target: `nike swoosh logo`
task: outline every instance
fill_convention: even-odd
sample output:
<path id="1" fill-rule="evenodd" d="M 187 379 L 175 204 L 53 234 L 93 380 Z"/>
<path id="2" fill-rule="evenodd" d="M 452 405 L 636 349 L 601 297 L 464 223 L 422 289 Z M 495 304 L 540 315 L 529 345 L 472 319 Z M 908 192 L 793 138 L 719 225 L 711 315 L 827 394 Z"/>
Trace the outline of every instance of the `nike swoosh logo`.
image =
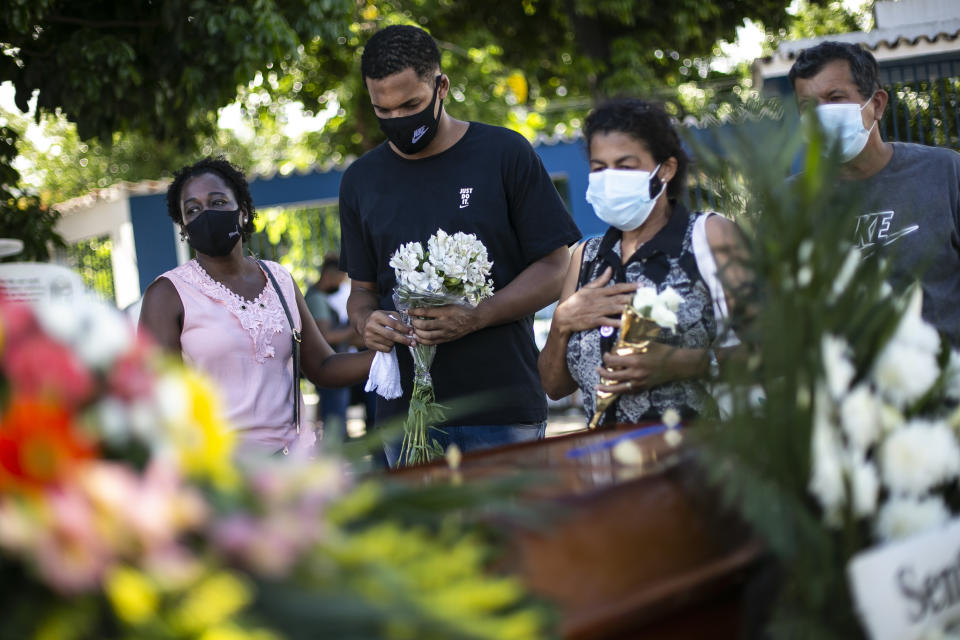
<path id="1" fill-rule="evenodd" d="M 919 229 L 919 225 L 913 225 L 903 229 L 887 235 L 888 236 L 884 239 L 883 246 L 888 246 L 900 238 L 916 231 Z"/>
<path id="2" fill-rule="evenodd" d="M 427 127 L 421 127 L 414 132 L 411 144 L 416 143 L 419 139 L 423 137 L 427 131 Z"/>
<path id="3" fill-rule="evenodd" d="M 462 209 L 467 207 L 470 205 L 468 204 L 462 204 L 458 207 Z"/>

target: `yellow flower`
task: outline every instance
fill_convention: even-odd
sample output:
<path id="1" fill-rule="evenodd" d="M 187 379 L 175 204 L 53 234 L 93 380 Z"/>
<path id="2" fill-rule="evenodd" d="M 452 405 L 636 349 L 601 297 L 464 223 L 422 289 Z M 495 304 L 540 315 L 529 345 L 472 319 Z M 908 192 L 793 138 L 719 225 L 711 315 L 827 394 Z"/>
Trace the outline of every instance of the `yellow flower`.
<path id="1" fill-rule="evenodd" d="M 106 594 L 115 612 L 120 619 L 130 624 L 137 625 L 149 620 L 156 613 L 159 599 L 157 591 L 154 586 L 144 574 L 137 570 L 130 567 L 119 566 L 111 570 L 106 577 L 105 586 Z"/>
<path id="2" fill-rule="evenodd" d="M 262 629 L 243 629 L 234 625 L 222 625 L 206 630 L 197 640 L 280 640 L 280 636 L 268 630 Z"/>
<path id="3" fill-rule="evenodd" d="M 227 572 L 218 572 L 206 578 L 192 588 L 172 616 L 173 625 L 186 633 L 199 633 L 221 625 L 245 607 L 251 600 L 250 591 L 240 578 Z"/>
<path id="4" fill-rule="evenodd" d="M 235 435 L 226 421 L 215 390 L 206 377 L 186 368 L 170 371 L 158 383 L 158 398 L 161 412 L 164 416 L 177 459 L 186 473 L 195 477 L 207 478 L 222 490 L 235 486 L 238 478 L 232 463 Z"/>
<path id="5" fill-rule="evenodd" d="M 528 94 L 528 85 L 525 76 L 518 71 L 515 71 L 506 78 L 506 83 L 515 96 L 518 104 L 522 104 L 526 103 Z"/>

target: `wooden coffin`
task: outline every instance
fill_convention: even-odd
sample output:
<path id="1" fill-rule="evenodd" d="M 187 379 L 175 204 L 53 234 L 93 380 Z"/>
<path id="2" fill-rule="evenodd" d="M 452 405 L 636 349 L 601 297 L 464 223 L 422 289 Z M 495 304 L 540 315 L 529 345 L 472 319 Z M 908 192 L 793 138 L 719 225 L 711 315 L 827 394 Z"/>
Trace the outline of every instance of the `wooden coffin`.
<path id="1" fill-rule="evenodd" d="M 465 456 L 458 472 L 464 481 L 508 474 L 531 473 L 541 478 L 523 499 L 550 503 L 552 516 L 549 525 L 535 530 L 518 526 L 511 533 L 511 548 L 506 566 L 524 580 L 531 590 L 555 603 L 561 615 L 561 634 L 568 639 L 623 638 L 737 638 L 742 630 L 743 593 L 751 571 L 760 557 L 763 549 L 738 520 L 721 511 L 716 495 L 705 487 L 688 449 L 668 446 L 661 432 L 638 437 L 635 428 L 574 434 Z M 436 464 L 394 472 L 418 482 L 440 482 L 455 473 L 443 464 Z M 640 446 L 645 462 L 642 466 L 618 464 L 612 453 L 614 441 L 628 439 Z"/>

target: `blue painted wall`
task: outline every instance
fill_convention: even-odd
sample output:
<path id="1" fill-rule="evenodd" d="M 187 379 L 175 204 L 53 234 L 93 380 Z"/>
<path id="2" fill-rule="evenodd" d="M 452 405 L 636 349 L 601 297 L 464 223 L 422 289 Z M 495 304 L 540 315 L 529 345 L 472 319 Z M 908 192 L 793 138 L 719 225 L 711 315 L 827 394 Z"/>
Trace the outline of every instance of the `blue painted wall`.
<path id="1" fill-rule="evenodd" d="M 131 196 L 129 202 L 134 238 L 141 293 L 162 273 L 176 266 L 176 236 L 170 219 L 167 214 L 165 194 Z"/>

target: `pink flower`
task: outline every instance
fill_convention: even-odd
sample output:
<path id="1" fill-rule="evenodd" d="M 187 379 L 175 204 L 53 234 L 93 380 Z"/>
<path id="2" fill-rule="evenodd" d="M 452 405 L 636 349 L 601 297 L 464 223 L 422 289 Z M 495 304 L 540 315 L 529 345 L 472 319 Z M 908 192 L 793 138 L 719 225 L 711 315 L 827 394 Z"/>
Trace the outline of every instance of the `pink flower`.
<path id="1" fill-rule="evenodd" d="M 98 588 L 101 579 L 112 558 L 110 551 L 104 544 L 97 527 L 96 516 L 91 504 L 74 487 L 68 487 L 61 491 L 51 491 L 46 496 L 50 511 L 51 520 L 37 542 L 34 551 L 34 557 L 40 574 L 50 586 L 64 594 L 83 592 Z"/>
<path id="2" fill-rule="evenodd" d="M 3 365 L 12 387 L 21 393 L 34 396 L 47 396 L 70 408 L 77 408 L 90 399 L 94 391 L 94 380 L 75 355 L 65 346 L 38 333 L 15 341 L 7 345 Z"/>
<path id="3" fill-rule="evenodd" d="M 38 332 L 39 328 L 33 310 L 26 304 L 8 300 L 0 289 L 0 333 L 4 344 L 12 344 Z"/>
<path id="4" fill-rule="evenodd" d="M 135 343 L 134 347 L 118 358 L 114 363 L 107 377 L 107 385 L 110 392 L 123 400 L 130 402 L 138 399 L 150 397 L 155 384 L 155 375 L 148 362 L 149 357 L 152 352 L 152 344 L 144 337 L 139 337 Z"/>

